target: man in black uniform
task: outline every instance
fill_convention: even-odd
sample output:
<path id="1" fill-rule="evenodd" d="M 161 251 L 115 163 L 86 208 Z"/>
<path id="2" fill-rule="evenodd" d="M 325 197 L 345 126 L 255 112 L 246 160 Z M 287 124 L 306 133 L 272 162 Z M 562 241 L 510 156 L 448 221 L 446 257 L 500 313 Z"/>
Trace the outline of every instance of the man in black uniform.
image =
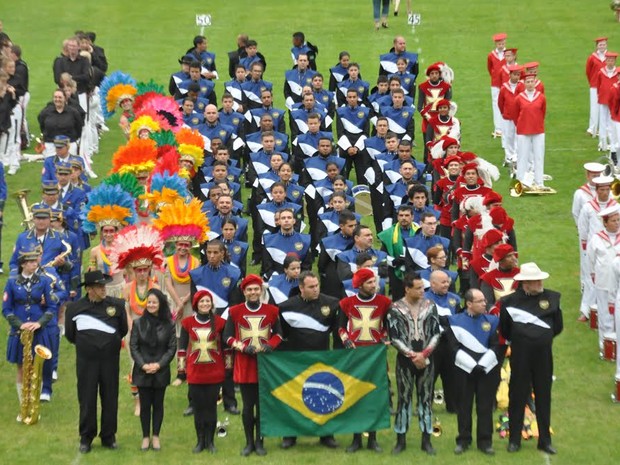
<path id="1" fill-rule="evenodd" d="M 69 342 L 76 344 L 76 361 L 77 387 L 80 412 L 79 424 L 80 442 L 80 453 L 88 453 L 91 449 L 91 442 L 97 434 L 97 393 L 100 392 L 102 413 L 100 434 L 102 446 L 111 449 L 117 449 L 116 437 L 119 383 L 119 357 L 122 339 L 128 331 L 124 300 L 106 296 L 105 284 L 111 282 L 112 278 L 98 270 L 85 273 L 84 280 L 80 285 L 85 287 L 87 295 L 79 300 L 68 305 L 65 317 L 65 334 Z"/>
<path id="2" fill-rule="evenodd" d="M 280 315 L 284 340 L 279 347 L 279 350 L 299 351 L 316 350 L 330 350 L 330 334 L 333 348 L 341 348 L 342 344 L 338 334 L 340 309 L 338 299 L 320 293 L 320 286 L 318 277 L 311 271 L 303 271 L 298 278 L 300 294 L 289 299 L 280 305 Z M 320 444 L 331 449 L 339 446 L 332 434 L 320 438 Z M 284 437 L 281 446 L 284 450 L 296 445 L 296 437 Z"/>
<path id="3" fill-rule="evenodd" d="M 534 262 L 523 264 L 519 273 L 513 278 L 521 284 L 515 292 L 501 299 L 500 304 L 500 331 L 503 337 L 511 343 L 511 376 L 509 388 L 509 419 L 510 437 L 507 452 L 517 452 L 520 448 L 525 406 L 533 388 L 539 432 L 538 449 L 550 454 L 556 454 L 556 449 L 551 445 L 550 428 L 551 388 L 553 369 L 553 359 L 552 350 L 553 338 L 563 330 L 563 320 L 560 305 L 560 293 L 543 288 L 543 280 L 548 278 L 549 274 L 540 270 Z"/>

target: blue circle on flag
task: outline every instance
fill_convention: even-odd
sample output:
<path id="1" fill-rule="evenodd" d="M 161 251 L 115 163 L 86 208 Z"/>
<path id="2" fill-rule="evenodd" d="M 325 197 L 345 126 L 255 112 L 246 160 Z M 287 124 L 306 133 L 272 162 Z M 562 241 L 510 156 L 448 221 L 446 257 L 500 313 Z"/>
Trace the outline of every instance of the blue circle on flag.
<path id="1" fill-rule="evenodd" d="M 302 388 L 302 398 L 305 405 L 308 409 L 314 413 L 323 414 L 328 414 L 337 410 L 343 405 L 344 399 L 344 386 L 341 380 L 335 374 L 328 372 L 320 372 L 312 375 L 306 379 Z"/>

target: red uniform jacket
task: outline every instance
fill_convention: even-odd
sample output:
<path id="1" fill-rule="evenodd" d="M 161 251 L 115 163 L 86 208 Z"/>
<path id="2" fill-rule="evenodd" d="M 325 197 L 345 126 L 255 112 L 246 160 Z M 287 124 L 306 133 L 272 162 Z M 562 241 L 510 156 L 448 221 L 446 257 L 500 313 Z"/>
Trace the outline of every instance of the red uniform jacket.
<path id="1" fill-rule="evenodd" d="M 500 81 L 502 85 L 506 82 L 508 82 L 510 77 L 510 71 L 508 70 L 508 66 L 510 66 L 506 63 L 504 63 L 500 69 Z M 513 65 L 517 65 L 516 61 Z"/>
<path id="2" fill-rule="evenodd" d="M 599 70 L 605 67 L 605 59 L 603 55 L 602 60 L 595 51 L 588 58 L 586 62 L 586 74 L 590 87 L 593 88 L 597 87 L 597 77 Z"/>
<path id="3" fill-rule="evenodd" d="M 545 133 L 544 127 L 544 123 L 546 112 L 546 98 L 542 93 L 535 91 L 532 100 L 528 98 L 525 90 L 516 97 L 516 106 L 518 113 L 516 124 L 516 131 L 518 135 L 533 135 Z"/>
<path id="4" fill-rule="evenodd" d="M 600 104 L 609 105 L 609 102 L 613 85 L 618 81 L 617 76 L 618 74 L 614 68 L 610 74 L 605 66 L 598 71 L 597 77 L 597 81 L 598 103 Z"/>
<path id="5" fill-rule="evenodd" d="M 480 280 L 486 282 L 493 290 L 496 301 L 505 296 L 510 294 L 516 290 L 519 282 L 514 280 L 514 276 L 521 270 L 518 266 L 508 271 L 502 271 L 499 269 L 494 269 L 483 274 L 480 278 Z"/>
<path id="6" fill-rule="evenodd" d="M 439 100 L 443 99 L 452 86 L 441 79 L 436 85 L 430 84 L 432 83 L 428 80 L 419 85 L 419 92 L 424 95 L 424 102 L 423 107 L 420 111 L 420 113 L 425 119 L 429 119 L 436 111 L 436 105 Z"/>
<path id="7" fill-rule="evenodd" d="M 503 53 L 501 60 L 497 53 L 497 50 L 493 50 L 488 54 L 487 61 L 487 69 L 489 74 L 491 78 L 491 87 L 501 87 L 501 76 L 500 74 L 502 66 L 505 64 L 505 58 L 503 58 Z"/>
<path id="8" fill-rule="evenodd" d="M 454 119 L 451 115 L 447 122 L 441 121 L 439 118 L 439 114 L 435 112 L 430 118 L 427 123 L 432 127 L 434 135 L 433 141 L 439 140 L 443 136 L 448 135 L 449 131 L 451 130 L 455 123 Z"/>
<path id="9" fill-rule="evenodd" d="M 610 94 L 609 105 L 612 120 L 620 123 L 620 83 L 616 82 L 612 87 Z"/>
<path id="10" fill-rule="evenodd" d="M 452 202 L 447 197 L 449 192 L 455 184 L 455 181 L 451 180 L 448 176 L 444 176 L 435 183 L 433 189 L 436 191 L 440 191 L 441 201 L 435 205 L 435 209 L 440 211 L 440 216 L 439 221 L 442 226 L 451 226 L 452 221 L 451 214 Z"/>
<path id="11" fill-rule="evenodd" d="M 265 343 L 275 348 L 281 343 L 282 339 L 278 307 L 263 303 L 256 311 L 252 311 L 243 303 L 230 307 L 228 320 L 227 324 L 232 324 L 234 331 L 234 335 L 227 338 L 226 343 L 235 350 L 235 358 L 233 378 L 235 383 L 257 383 L 258 379 L 256 355 L 243 353 L 243 349 L 250 345 L 259 348 Z"/>
<path id="12" fill-rule="evenodd" d="M 392 302 L 388 297 L 376 293 L 371 300 L 363 300 L 357 295 L 344 298 L 340 302 L 340 307 L 343 313 L 339 333 L 342 340 L 350 339 L 357 346 L 366 346 L 381 343 L 383 338 L 387 336 L 387 329 L 384 324 L 385 319 Z"/>
<path id="13" fill-rule="evenodd" d="M 516 104 L 516 98 L 521 92 L 525 90 L 525 87 L 523 83 L 519 81 L 513 90 L 511 87 L 509 82 L 504 82 L 500 90 L 498 101 L 498 106 L 502 114 L 502 117 L 506 120 L 510 120 L 516 123 L 517 117 L 518 116 Z"/>
<path id="14" fill-rule="evenodd" d="M 190 384 L 218 384 L 223 382 L 225 378 L 225 366 L 224 351 L 222 350 L 221 335 L 226 323 L 224 319 L 216 315 L 215 318 L 215 328 L 212 328 L 210 319 L 204 323 L 200 322 L 193 315 L 182 320 L 182 325 L 189 335 L 189 344 L 187 348 L 182 348 L 178 351 L 179 359 L 186 357 L 186 366 L 187 382 Z"/>

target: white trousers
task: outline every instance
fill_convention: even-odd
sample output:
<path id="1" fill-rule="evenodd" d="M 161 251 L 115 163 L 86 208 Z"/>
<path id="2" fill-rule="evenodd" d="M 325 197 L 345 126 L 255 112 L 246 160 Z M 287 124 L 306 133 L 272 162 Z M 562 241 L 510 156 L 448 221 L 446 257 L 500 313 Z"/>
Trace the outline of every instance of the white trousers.
<path id="1" fill-rule="evenodd" d="M 611 120 L 610 111 L 608 106 L 603 104 L 599 104 L 599 146 L 605 151 L 611 149 L 615 150 L 616 144 L 617 146 L 615 135 L 611 127 Z"/>
<path id="2" fill-rule="evenodd" d="M 545 142 L 545 133 L 531 135 L 521 135 L 517 134 L 517 179 L 523 183 L 526 174 L 531 164 L 533 166 L 534 178 L 534 183 L 539 186 L 543 186 Z"/>
<path id="3" fill-rule="evenodd" d="M 616 348 L 620 347 L 620 331 L 617 330 L 620 328 L 620 311 L 615 311 L 614 320 L 615 318 L 616 338 Z M 616 367 L 615 380 L 620 381 L 620 358 L 617 354 L 616 361 Z M 616 302 L 616 308 L 618 308 L 618 302 Z"/>
<path id="4" fill-rule="evenodd" d="M 503 131 L 502 135 L 506 161 L 517 161 L 516 129 L 515 123 L 511 120 L 503 119 Z"/>
<path id="5" fill-rule="evenodd" d="M 609 309 L 610 304 L 613 304 L 613 298 L 607 290 L 602 289 L 595 287 L 595 292 L 598 311 L 598 325 L 599 349 L 603 350 L 603 338 L 615 332 L 615 325 L 614 316 L 610 314 Z"/>
<path id="6" fill-rule="evenodd" d="M 20 135 L 22 120 L 22 107 L 18 104 L 13 109 L 10 117 L 11 125 L 7 132 L 0 137 L 0 158 L 4 167 L 17 170 L 20 166 L 21 148 L 21 139 Z"/>
<path id="7" fill-rule="evenodd" d="M 591 86 L 590 91 L 590 106 L 589 121 L 588 130 L 595 136 L 598 128 L 599 118 L 599 114 L 598 93 L 596 87 L 592 88 Z"/>
<path id="8" fill-rule="evenodd" d="M 617 152 L 620 147 L 620 122 L 615 121 L 611 119 L 610 131 L 611 137 L 609 138 L 613 141 L 610 148 L 612 152 Z"/>
<path id="9" fill-rule="evenodd" d="M 498 100 L 500 89 L 499 87 L 491 87 L 492 106 L 494 127 L 494 131 L 501 131 L 503 127 L 503 119 L 500 111 L 498 105 Z"/>
<path id="10" fill-rule="evenodd" d="M 594 286 L 591 276 L 590 266 L 586 251 L 582 249 L 580 243 L 580 277 L 582 292 L 580 307 L 580 313 L 589 319 L 590 315 L 589 312 L 595 303 Z"/>

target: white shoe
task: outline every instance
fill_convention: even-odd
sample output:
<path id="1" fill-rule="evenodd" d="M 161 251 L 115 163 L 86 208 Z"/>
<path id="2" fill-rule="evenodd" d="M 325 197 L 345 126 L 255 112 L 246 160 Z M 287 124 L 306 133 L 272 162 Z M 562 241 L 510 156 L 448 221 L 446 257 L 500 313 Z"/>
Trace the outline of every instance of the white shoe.
<path id="1" fill-rule="evenodd" d="M 56 370 L 53 370 L 52 377 L 52 381 L 54 382 L 58 380 L 58 374 Z"/>
<path id="2" fill-rule="evenodd" d="M 543 174 L 543 181 L 552 181 L 553 179 L 553 177 L 552 176 L 547 174 Z"/>
<path id="3" fill-rule="evenodd" d="M 22 418 L 21 413 L 17 415 L 16 420 L 16 421 L 20 423 L 22 422 Z"/>
<path id="4" fill-rule="evenodd" d="M 48 393 L 41 393 L 40 396 L 40 401 L 45 402 L 50 402 L 51 400 L 51 395 Z"/>
<path id="5" fill-rule="evenodd" d="M 90 169 L 86 169 L 85 171 L 88 176 L 93 179 L 96 179 L 98 177 L 96 173 Z"/>
<path id="6" fill-rule="evenodd" d="M 16 174 L 18 170 L 18 168 L 14 167 L 10 167 L 7 174 L 12 176 Z"/>

